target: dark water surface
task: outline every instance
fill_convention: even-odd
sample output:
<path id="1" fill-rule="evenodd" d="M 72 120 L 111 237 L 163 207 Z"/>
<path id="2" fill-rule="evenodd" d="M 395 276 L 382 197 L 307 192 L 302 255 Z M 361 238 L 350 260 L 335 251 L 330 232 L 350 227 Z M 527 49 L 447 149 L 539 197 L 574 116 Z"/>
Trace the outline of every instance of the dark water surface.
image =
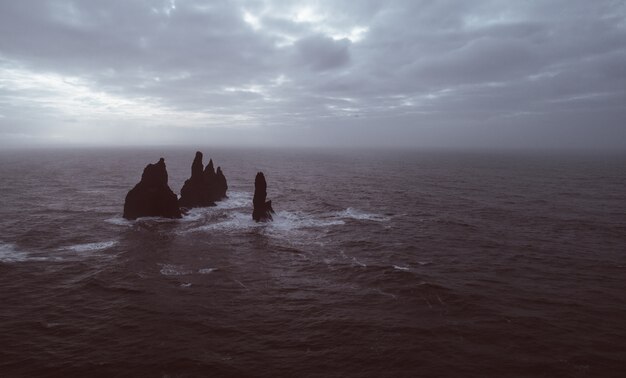
<path id="1" fill-rule="evenodd" d="M 0 151 L 0 376 L 283 377 L 414 377 L 418 376 L 499 377 L 575 377 L 626 376 L 626 158 L 617 156 L 582 156 L 481 153 L 203 149 L 223 169 L 229 183 L 229 199 L 213 208 L 194 210 L 182 220 L 141 219 L 132 223 L 121 218 L 124 196 L 138 181 L 145 164 L 166 158 L 171 188 L 177 193 L 188 176 L 195 149 L 120 150 L 44 150 Z M 273 224 L 256 224 L 250 219 L 254 175 L 264 170 L 277 216 Z"/>

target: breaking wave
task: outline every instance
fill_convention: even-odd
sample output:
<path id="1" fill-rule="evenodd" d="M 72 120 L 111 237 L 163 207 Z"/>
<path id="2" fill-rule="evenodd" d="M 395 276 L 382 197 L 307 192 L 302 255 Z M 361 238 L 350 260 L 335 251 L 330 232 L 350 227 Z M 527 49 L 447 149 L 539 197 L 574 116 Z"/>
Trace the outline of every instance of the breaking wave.
<path id="1" fill-rule="evenodd" d="M 246 207 L 251 207 L 252 203 L 253 197 L 252 193 L 248 192 L 228 192 L 228 198 L 224 200 L 217 202 L 215 208 L 220 209 L 234 209 Z"/>
<path id="2" fill-rule="evenodd" d="M 228 214 L 227 218 L 223 220 L 184 231 L 183 233 L 217 230 L 232 232 L 261 228 L 271 233 L 272 231 L 283 232 L 302 229 L 319 228 L 341 225 L 345 224 L 344 220 L 328 218 L 330 219 L 319 218 L 307 213 L 299 211 L 294 212 L 280 211 L 273 215 L 273 222 L 262 222 L 258 223 L 252 220 L 250 213 L 235 212 Z"/>

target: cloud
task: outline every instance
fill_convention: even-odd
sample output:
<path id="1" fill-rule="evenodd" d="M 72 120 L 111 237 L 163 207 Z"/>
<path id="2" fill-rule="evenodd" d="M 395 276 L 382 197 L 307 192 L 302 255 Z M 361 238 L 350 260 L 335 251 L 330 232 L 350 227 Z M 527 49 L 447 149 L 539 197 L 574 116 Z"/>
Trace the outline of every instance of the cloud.
<path id="1" fill-rule="evenodd" d="M 349 50 L 350 42 L 348 39 L 334 40 L 328 37 L 317 35 L 303 38 L 297 41 L 295 45 L 298 57 L 298 63 L 308 66 L 317 71 L 323 71 L 338 68 L 347 64 L 350 59 Z"/>
<path id="2" fill-rule="evenodd" d="M 213 130 L 211 142 L 233 143 L 234 135 L 254 135 L 265 144 L 314 143 L 379 144 L 381 129 L 393 143 L 415 145 L 444 145 L 460 138 L 471 146 L 488 139 L 496 145 L 535 146 L 553 137 L 553 129 L 563 134 L 562 145 L 583 145 L 587 134 L 590 147 L 625 147 L 623 121 L 626 117 L 626 22 L 626 5 L 612 1 L 557 0 L 548 2 L 454 1 L 329 1 L 287 2 L 277 1 L 113 0 L 105 2 L 35 0 L 0 2 L 0 135 L 23 135 L 25 140 L 51 138 L 90 142 L 98 129 L 98 139 L 115 143 L 124 129 L 157 127 L 163 135 L 187 135 L 192 143 L 201 130 Z M 125 138 L 140 143 L 141 131 Z M 606 137 L 596 138 L 599 126 Z"/>

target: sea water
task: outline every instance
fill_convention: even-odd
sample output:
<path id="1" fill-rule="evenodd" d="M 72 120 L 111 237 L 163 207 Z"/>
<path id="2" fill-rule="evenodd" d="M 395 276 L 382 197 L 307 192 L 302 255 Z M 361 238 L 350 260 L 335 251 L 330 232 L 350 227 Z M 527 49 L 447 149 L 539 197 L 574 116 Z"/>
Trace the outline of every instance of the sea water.
<path id="1" fill-rule="evenodd" d="M 0 153 L 0 376 L 80 376 L 403 377 L 426 376 L 622 376 L 626 370 L 626 157 L 618 155 L 584 155 L 511 152 L 382 151 L 378 150 L 200 149 L 227 175 L 229 198 L 212 208 L 194 209 L 181 220 L 150 218 L 128 221 L 121 217 L 125 195 L 139 180 L 144 166 L 165 157 L 171 190 L 178 193 L 188 175 L 196 149 L 184 148 L 9 150 Z M 272 223 L 255 223 L 251 219 L 255 172 L 264 171 L 276 214 Z"/>

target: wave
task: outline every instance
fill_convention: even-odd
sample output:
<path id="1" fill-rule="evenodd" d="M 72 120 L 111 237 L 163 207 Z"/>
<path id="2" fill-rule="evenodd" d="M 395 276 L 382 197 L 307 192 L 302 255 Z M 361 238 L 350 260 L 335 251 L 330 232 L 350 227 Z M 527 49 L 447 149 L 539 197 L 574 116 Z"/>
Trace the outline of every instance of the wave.
<path id="1" fill-rule="evenodd" d="M 184 221 L 185 219 L 184 217 L 180 219 L 160 217 L 141 217 L 134 220 L 129 220 L 124 218 L 120 216 L 116 216 L 108 219 L 103 220 L 107 223 L 119 226 L 124 226 L 128 227 L 139 224 L 164 223 L 170 223 Z"/>
<path id="2" fill-rule="evenodd" d="M 219 270 L 216 268 L 201 268 L 196 271 L 192 269 L 184 267 L 183 265 L 167 264 L 159 264 L 161 267 L 160 274 L 167 276 L 180 276 L 196 274 L 209 274 L 213 272 Z"/>
<path id="3" fill-rule="evenodd" d="M 197 227 L 183 232 L 183 233 L 219 230 L 230 232 L 242 231 L 254 229 L 262 229 L 267 232 L 287 232 L 295 230 L 314 228 L 321 228 L 346 224 L 343 220 L 318 218 L 308 213 L 298 211 L 294 212 L 280 211 L 273 215 L 273 222 L 262 222 L 258 223 L 252 220 L 250 213 L 235 212 L 228 214 L 228 218 L 225 220 Z"/>
<path id="4" fill-rule="evenodd" d="M 282 211 L 278 211 L 274 217 L 274 221 L 270 223 L 272 229 L 273 228 L 283 230 L 289 230 L 307 228 L 321 228 L 346 224 L 343 220 L 318 218 L 308 213 L 298 211 L 294 212 Z"/>
<path id="5" fill-rule="evenodd" d="M 115 225 L 122 226 L 132 226 L 134 222 L 118 216 L 119 217 L 115 217 L 111 218 L 105 220 L 105 222 Z"/>
<path id="6" fill-rule="evenodd" d="M 0 241 L 0 262 L 7 263 L 12 263 L 32 261 L 57 261 L 62 259 L 55 256 L 36 256 L 31 253 L 23 251 L 17 249 L 16 245 L 11 243 L 5 243 Z"/>
<path id="7" fill-rule="evenodd" d="M 405 271 L 409 271 L 410 269 L 409 267 L 394 265 L 393 264 L 393 268 L 397 270 Z"/>
<path id="8" fill-rule="evenodd" d="M 379 222 L 387 222 L 392 218 L 379 214 L 362 212 L 362 211 L 350 207 L 343 211 L 332 213 L 335 217 L 343 219 L 349 219 L 370 221 Z"/>
<path id="9" fill-rule="evenodd" d="M 253 194 L 249 192 L 228 192 L 228 198 L 222 201 L 216 202 L 216 209 L 234 209 L 246 207 L 250 208 L 252 206 Z"/>
<path id="10" fill-rule="evenodd" d="M 166 264 L 161 264 L 161 267 L 160 274 L 167 276 L 174 276 L 189 275 L 193 273 L 193 270 L 187 269 L 180 265 Z"/>
<path id="11" fill-rule="evenodd" d="M 76 252 L 82 252 L 97 251 L 107 249 L 112 247 L 119 243 L 113 239 L 112 241 L 107 241 L 90 243 L 80 244 L 69 246 L 61 249 L 70 250 Z"/>
<path id="12" fill-rule="evenodd" d="M 27 261 L 29 256 L 26 252 L 21 251 L 17 250 L 15 245 L 13 244 L 0 242 L 0 262 L 4 262 L 9 263 Z"/>
<path id="13" fill-rule="evenodd" d="M 117 244 L 117 241 L 103 241 L 105 242 L 100 242 L 81 244 L 58 248 L 56 251 L 51 251 L 48 255 L 46 251 L 30 252 L 19 250 L 15 244 L 0 242 L 0 262 L 8 263 L 12 263 L 34 261 L 69 261 L 76 260 L 76 256 L 72 255 L 63 254 L 62 251 L 70 251 L 80 253 L 84 252 L 99 251 L 107 249 Z"/>

